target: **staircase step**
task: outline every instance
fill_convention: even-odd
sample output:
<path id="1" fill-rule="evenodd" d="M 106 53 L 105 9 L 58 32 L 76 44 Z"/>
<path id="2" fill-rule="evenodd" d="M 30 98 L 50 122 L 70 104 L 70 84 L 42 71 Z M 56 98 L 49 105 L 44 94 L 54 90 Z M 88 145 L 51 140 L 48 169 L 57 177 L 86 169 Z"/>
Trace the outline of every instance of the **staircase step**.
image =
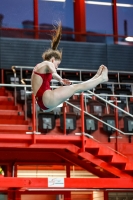
<path id="1" fill-rule="evenodd" d="M 114 153 L 113 156 L 111 163 L 113 164 L 120 163 L 124 163 L 128 162 L 128 161 L 127 157 L 118 153 Z"/>
<path id="2" fill-rule="evenodd" d="M 86 147 L 91 149 L 94 148 L 99 148 L 99 143 L 91 139 L 87 138 L 86 143 Z"/>
<path id="3" fill-rule="evenodd" d="M 24 115 L 7 115 L 3 114 L 5 115 L 0 114 L 0 121 L 1 123 L 1 119 L 4 120 L 13 120 L 11 119 L 16 120 L 16 119 L 24 121 L 25 119 L 24 120 Z"/>
<path id="4" fill-rule="evenodd" d="M 4 105 L 6 104 L 0 105 L 0 110 L 17 110 L 19 108 L 17 106 L 11 105 L 7 103 L 8 104 Z"/>
<path id="5" fill-rule="evenodd" d="M 110 156 L 109 157 L 113 156 L 114 152 L 113 153 L 112 149 L 109 148 L 103 144 L 97 142 L 91 139 L 87 139 L 86 144 L 86 148 L 88 152 L 96 156 L 98 156 L 102 158 L 102 157 L 106 157 Z"/>
<path id="6" fill-rule="evenodd" d="M 133 163 L 131 163 L 127 162 L 125 168 L 125 172 L 127 170 L 128 171 L 132 171 L 133 169 Z"/>
<path id="7" fill-rule="evenodd" d="M 98 156 L 109 156 L 107 155 L 111 156 L 112 155 L 113 157 L 114 152 L 107 147 L 103 146 L 99 146 L 99 149 L 97 157 Z"/>
<path id="8" fill-rule="evenodd" d="M 24 112 L 16 110 L 0 110 L 0 117 L 1 115 L 10 116 L 24 116 Z"/>
<path id="9" fill-rule="evenodd" d="M 14 103 L 13 100 L 14 102 L 14 98 L 10 96 L 0 96 L 0 105 L 1 103 L 6 104 L 4 103 L 10 102 Z"/>
<path id="10" fill-rule="evenodd" d="M 95 157 L 99 157 L 98 158 L 105 161 L 106 162 L 111 162 L 113 155 L 99 155 Z"/>
<path id="11" fill-rule="evenodd" d="M 92 146 L 92 145 L 86 148 L 87 152 L 91 153 L 91 154 L 96 156 L 98 158 L 107 162 L 111 162 L 112 158 L 113 158 L 113 154 L 111 150 L 106 147 L 106 149 L 104 146 L 94 147 L 94 145 Z"/>
<path id="12" fill-rule="evenodd" d="M 0 96 L 6 96 L 7 95 L 5 91 L 5 88 L 1 87 L 0 90 Z"/>
<path id="13" fill-rule="evenodd" d="M 118 162 L 116 163 L 111 163 L 113 166 L 121 170 L 125 170 L 126 162 L 124 163 Z"/>
<path id="14" fill-rule="evenodd" d="M 9 130 L 11 131 L 7 130 L 0 130 L 0 134 L 26 134 L 26 132 L 32 132 L 31 130 L 27 130 L 29 131 L 25 130 Z"/>
<path id="15" fill-rule="evenodd" d="M 124 170 L 124 172 L 132 176 L 133 176 L 133 170 Z"/>
<path id="16" fill-rule="evenodd" d="M 86 151 L 94 155 L 97 155 L 99 150 L 99 148 L 95 147 L 88 147 L 87 146 Z"/>
<path id="17" fill-rule="evenodd" d="M 15 125 L 21 124 L 19 125 L 24 124 L 22 125 L 26 124 L 24 125 L 28 124 L 28 122 L 21 119 L 14 118 L 13 120 L 13 118 L 9 119 L 2 119 L 4 118 L 0 119 L 0 124 L 17 124 Z"/>
<path id="18" fill-rule="evenodd" d="M 28 125 L 19 125 L 5 124 L 7 125 L 3 124 L 0 124 L 0 130 L 3 131 L 3 130 L 8 131 L 12 130 L 15 131 L 21 131 L 19 130 L 23 131 L 27 131 L 31 130 L 31 127 Z"/>
<path id="19" fill-rule="evenodd" d="M 13 108 L 14 110 L 14 106 L 15 106 L 13 101 L 0 101 L 0 109 L 4 109 L 2 108 L 7 109 L 8 109 L 7 106 L 11 108 L 12 109 Z"/>

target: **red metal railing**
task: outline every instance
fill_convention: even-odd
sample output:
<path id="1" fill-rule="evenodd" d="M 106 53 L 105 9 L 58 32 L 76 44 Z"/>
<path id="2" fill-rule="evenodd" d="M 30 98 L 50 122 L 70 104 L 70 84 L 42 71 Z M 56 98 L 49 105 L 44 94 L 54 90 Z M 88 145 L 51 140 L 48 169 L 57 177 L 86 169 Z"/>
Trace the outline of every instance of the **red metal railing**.
<path id="1" fill-rule="evenodd" d="M 13 28 L 9 28 L 1 27 L 0 30 L 1 34 L 1 38 L 2 36 L 5 37 L 9 37 L 24 38 L 28 38 L 41 39 L 41 38 L 40 34 L 44 33 L 43 36 L 43 37 L 47 36 L 48 38 L 49 32 L 51 35 L 51 30 L 39 30 L 39 27 L 37 27 L 33 29 L 27 29 Z M 122 35 L 108 34 L 104 34 L 88 32 L 83 32 L 67 31 L 63 30 L 62 32 L 62 36 L 63 34 L 70 35 L 76 35 L 74 36 L 78 35 L 91 36 L 96 36 L 94 37 L 100 36 L 111 37 L 115 38 L 115 43 L 116 41 L 117 43 L 116 38 L 124 38 L 128 36 Z M 44 34 L 47 33 L 48 33 L 48 34 Z M 133 37 L 132 35 L 131 37 Z"/>

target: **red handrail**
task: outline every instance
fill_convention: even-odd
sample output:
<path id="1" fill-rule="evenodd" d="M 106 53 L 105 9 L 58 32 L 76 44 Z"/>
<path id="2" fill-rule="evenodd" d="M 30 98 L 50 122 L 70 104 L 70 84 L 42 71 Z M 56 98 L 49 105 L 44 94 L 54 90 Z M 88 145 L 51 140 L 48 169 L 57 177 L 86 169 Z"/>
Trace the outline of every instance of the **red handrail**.
<path id="1" fill-rule="evenodd" d="M 4 69 L 1 69 L 1 83 L 5 84 L 4 83 Z"/>
<path id="2" fill-rule="evenodd" d="M 84 35 L 88 36 L 86 35 L 93 36 L 99 36 L 112 37 L 117 38 L 115 37 L 121 38 L 125 38 L 125 35 L 108 34 L 99 33 L 89 32 L 84 32 L 70 31 L 64 30 L 63 29 L 62 34 L 75 35 Z M 36 33 L 37 35 L 41 32 L 42 33 L 49 33 L 52 31 L 50 30 L 40 30 L 39 27 L 37 27 L 34 29 L 26 29 L 16 28 L 4 27 L 0 27 L 0 30 L 3 31 L 7 31 L 9 34 L 9 31 L 14 31 L 15 34 L 17 30 L 18 31 L 21 33 L 22 33 L 26 32 L 24 31 L 34 33 L 34 38 L 39 39 L 37 38 L 36 37 Z M 132 35 L 128 35 L 128 36 L 133 37 Z M 25 35 L 21 35 L 22 38 Z M 38 32 L 38 33 L 35 32 L 39 31 Z M 7 38 L 7 35 L 6 36 Z M 29 39 L 29 36 L 28 37 Z"/>

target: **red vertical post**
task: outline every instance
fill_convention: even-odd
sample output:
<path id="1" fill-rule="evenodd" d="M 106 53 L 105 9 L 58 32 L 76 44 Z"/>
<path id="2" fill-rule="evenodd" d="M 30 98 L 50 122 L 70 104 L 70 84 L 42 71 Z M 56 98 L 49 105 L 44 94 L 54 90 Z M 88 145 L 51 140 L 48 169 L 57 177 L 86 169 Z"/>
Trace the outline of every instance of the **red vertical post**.
<path id="1" fill-rule="evenodd" d="M 85 0 L 75 0 L 74 3 L 74 28 L 75 32 L 78 32 L 82 34 L 75 35 L 75 40 L 78 41 L 84 41 L 82 42 L 86 41 L 86 15 L 85 4 Z"/>
<path id="2" fill-rule="evenodd" d="M 36 125 L 36 110 L 35 106 L 36 108 L 36 103 L 34 94 L 32 92 L 32 125 L 33 135 L 32 133 L 33 137 L 33 144 L 37 143 L 36 142 L 35 139 Z"/>
<path id="3" fill-rule="evenodd" d="M 66 177 L 69 178 L 70 178 L 70 164 L 67 164 L 66 167 Z"/>
<path id="4" fill-rule="evenodd" d="M 66 192 L 64 195 L 64 200 L 71 200 L 71 192 Z"/>
<path id="5" fill-rule="evenodd" d="M 118 24 L 117 20 L 118 22 L 117 13 L 117 5 L 116 4 L 117 0 L 112 0 L 112 5 L 113 3 L 112 7 L 113 19 L 113 27 L 114 39 L 114 43 L 117 43 L 118 41 Z"/>
<path id="6" fill-rule="evenodd" d="M 84 132 L 85 134 L 84 123 L 84 96 L 82 92 L 81 94 L 81 125 L 82 139 L 82 150 L 84 153 L 85 149 L 85 139 Z"/>
<path id="7" fill-rule="evenodd" d="M 64 131 L 64 135 L 66 135 L 66 102 L 64 102 L 63 105 L 63 117 Z"/>
<path id="8" fill-rule="evenodd" d="M 7 200 L 15 200 L 15 191 L 12 190 L 8 190 L 7 196 Z"/>
<path id="9" fill-rule="evenodd" d="M 106 191 L 104 191 L 104 200 L 108 200 L 109 199 L 108 196 L 108 192 Z"/>
<path id="10" fill-rule="evenodd" d="M 38 27 L 38 0 L 33 0 L 34 4 L 34 27 L 35 35 L 35 39 L 38 39 L 39 38 Z"/>
<path id="11" fill-rule="evenodd" d="M 117 129 L 119 128 L 118 123 L 118 110 L 119 109 L 115 108 L 115 124 Z M 117 152 L 118 148 L 118 132 L 116 129 L 115 133 L 116 137 L 116 142 L 115 149 Z M 118 106 L 117 103 L 117 98 L 115 98 L 115 105 Z"/>
<path id="12" fill-rule="evenodd" d="M 15 200 L 21 200 L 21 193 L 17 191 L 15 193 Z"/>
<path id="13" fill-rule="evenodd" d="M 6 171 L 5 175 L 7 176 L 5 177 L 12 177 L 13 167 L 13 166 L 14 165 L 11 164 L 7 165 Z"/>
<path id="14" fill-rule="evenodd" d="M 4 69 L 1 69 L 1 83 L 5 84 L 4 83 Z"/>
<path id="15" fill-rule="evenodd" d="M 37 132 L 36 131 L 36 112 L 35 105 L 36 101 L 35 103 L 35 97 L 33 93 L 32 94 L 32 119 L 33 133 Z"/>
<path id="16" fill-rule="evenodd" d="M 14 168 L 14 177 L 17 177 L 17 165 L 15 163 Z"/>

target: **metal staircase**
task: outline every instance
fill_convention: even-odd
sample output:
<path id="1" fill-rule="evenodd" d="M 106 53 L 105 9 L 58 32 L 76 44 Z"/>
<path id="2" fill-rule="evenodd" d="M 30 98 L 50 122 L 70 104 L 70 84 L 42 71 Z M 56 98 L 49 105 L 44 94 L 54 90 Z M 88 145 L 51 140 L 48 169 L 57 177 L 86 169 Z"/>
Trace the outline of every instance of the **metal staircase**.
<path id="1" fill-rule="evenodd" d="M 15 134 L 13 133 L 24 133 L 32 129 L 31 124 L 31 123 L 26 120 L 25 120 L 24 116 L 24 112 L 20 104 L 15 105 L 14 98 L 10 93 L 5 90 L 5 88 L 0 88 L 0 133 L 5 133 L 3 134 L 9 133 Z"/>
<path id="2" fill-rule="evenodd" d="M 78 147 L 75 145 L 73 145 L 67 148 L 66 147 L 67 151 L 63 150 L 63 151 L 58 152 L 58 155 L 63 157 L 67 159 L 72 162 L 78 163 L 80 165 L 85 167 L 85 169 L 102 178 L 104 177 L 113 178 L 128 178 L 132 176 L 133 176 L 133 163 L 129 161 L 129 159 L 125 156 L 120 154 L 109 147 L 91 139 L 85 138 L 85 152 L 82 152 L 80 147 Z"/>

